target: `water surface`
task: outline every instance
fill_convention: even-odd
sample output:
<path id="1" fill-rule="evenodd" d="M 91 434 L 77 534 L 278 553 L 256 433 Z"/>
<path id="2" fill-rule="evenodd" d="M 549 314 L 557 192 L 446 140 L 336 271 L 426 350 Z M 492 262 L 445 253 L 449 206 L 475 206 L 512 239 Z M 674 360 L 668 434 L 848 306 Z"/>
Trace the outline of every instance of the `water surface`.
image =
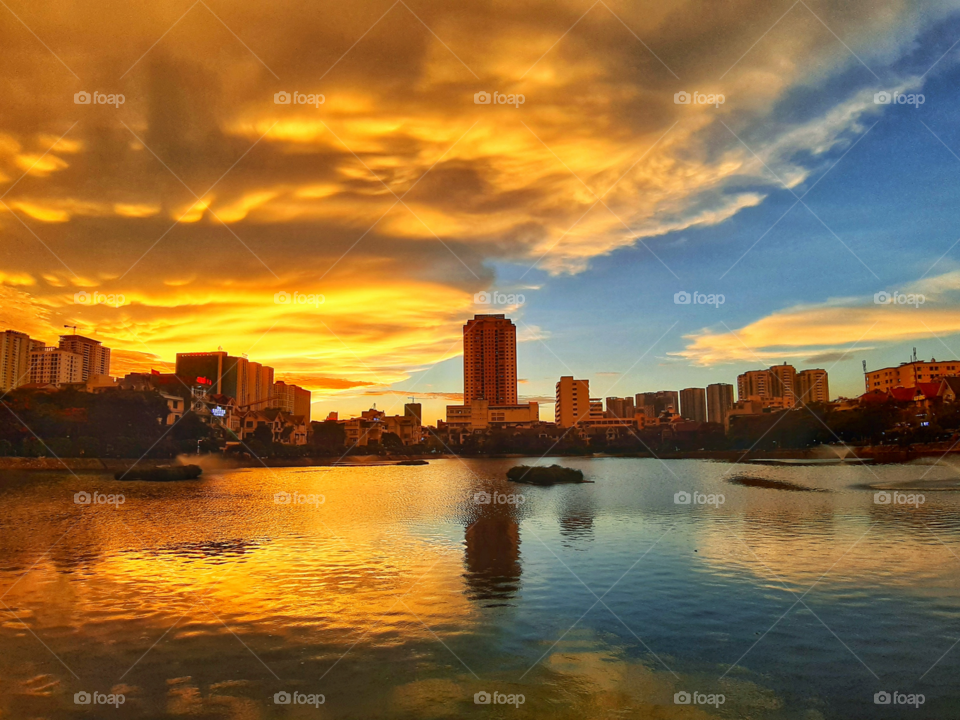
<path id="1" fill-rule="evenodd" d="M 253 469 L 207 474 L 198 481 L 167 484 L 117 482 L 104 474 L 6 473 L 0 480 L 0 717 L 419 718 L 647 718 L 747 717 L 758 718 L 960 717 L 960 648 L 960 498 L 953 485 L 960 472 L 947 465 L 792 467 L 735 465 L 702 461 L 567 458 L 558 462 L 581 469 L 596 483 L 542 488 L 511 484 L 503 478 L 514 460 L 439 460 L 420 467 Z M 879 691 L 924 694 L 920 709 L 873 704 Z M 124 694 L 120 708 L 75 705 L 77 691 Z M 925 495 L 921 505 L 875 504 L 877 487 Z M 320 708 L 274 704 L 275 692 L 323 694 Z M 725 696 L 722 706 L 674 704 L 678 691 Z M 478 692 L 524 695 L 523 705 L 475 705 Z M 123 505 L 74 503 L 77 492 L 125 495 Z M 523 496 L 523 503 L 477 503 L 477 493 Z M 679 491 L 717 504 L 676 504 Z M 276 503 L 276 493 L 292 493 L 298 502 Z"/>

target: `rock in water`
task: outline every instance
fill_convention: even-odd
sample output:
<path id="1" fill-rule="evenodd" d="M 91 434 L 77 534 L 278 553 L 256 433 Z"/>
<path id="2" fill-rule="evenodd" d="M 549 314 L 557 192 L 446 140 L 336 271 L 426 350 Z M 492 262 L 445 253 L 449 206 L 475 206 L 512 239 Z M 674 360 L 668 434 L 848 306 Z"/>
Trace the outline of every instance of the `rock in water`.
<path id="1" fill-rule="evenodd" d="M 507 471 L 508 480 L 521 483 L 537 485 L 551 485 L 561 483 L 580 483 L 589 482 L 584 479 L 582 470 L 567 468 L 557 465 L 552 465 L 548 467 L 538 466 L 527 466 L 521 465 L 514 467 Z"/>

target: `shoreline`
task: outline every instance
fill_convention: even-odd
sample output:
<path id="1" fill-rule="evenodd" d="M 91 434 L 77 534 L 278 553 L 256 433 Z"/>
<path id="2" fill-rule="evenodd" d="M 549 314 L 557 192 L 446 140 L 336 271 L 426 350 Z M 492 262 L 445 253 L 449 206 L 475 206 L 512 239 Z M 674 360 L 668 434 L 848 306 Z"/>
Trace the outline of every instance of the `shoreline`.
<path id="1" fill-rule="evenodd" d="M 397 466 L 405 461 L 448 459 L 517 459 L 535 457 L 521 454 L 460 455 L 446 453 L 442 454 L 391 456 L 374 455 L 341 457 L 335 456 L 311 458 L 266 458 L 262 461 L 236 458 L 222 458 L 214 455 L 200 456 L 183 456 L 173 459 L 63 458 L 48 458 L 0 457 L 0 471 L 86 472 L 90 473 L 123 471 L 135 464 L 139 467 L 150 468 L 180 464 L 199 464 L 206 471 L 214 471 L 264 467 L 272 468 L 309 467 Z M 785 461 L 837 461 L 853 464 L 860 459 L 875 464 L 896 464 L 926 458 L 960 454 L 960 446 L 953 448 L 922 446 L 904 448 L 872 447 L 850 448 L 850 452 L 842 457 L 834 452 L 825 452 L 823 447 L 805 450 L 742 451 L 726 450 L 651 454 L 653 453 L 569 455 L 553 455 L 549 456 L 577 459 L 598 459 L 605 458 L 679 460 L 694 459 L 734 463 L 738 462 L 747 463 L 762 460 Z"/>

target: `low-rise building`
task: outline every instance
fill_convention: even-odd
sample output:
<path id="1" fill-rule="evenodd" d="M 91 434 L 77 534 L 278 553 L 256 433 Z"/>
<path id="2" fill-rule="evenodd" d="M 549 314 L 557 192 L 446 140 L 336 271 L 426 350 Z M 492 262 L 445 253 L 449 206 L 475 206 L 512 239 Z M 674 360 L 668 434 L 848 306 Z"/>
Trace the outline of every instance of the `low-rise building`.
<path id="1" fill-rule="evenodd" d="M 529 427 L 539 422 L 539 403 L 534 401 L 529 402 L 523 405 L 490 405 L 486 400 L 478 399 L 467 405 L 447 405 L 446 410 L 446 423 L 453 430 L 461 430 L 476 431 L 494 428 Z M 583 411 L 587 411 L 589 406 L 584 404 Z"/>
<path id="2" fill-rule="evenodd" d="M 911 388 L 922 382 L 939 382 L 941 378 L 960 376 L 960 361 L 937 362 L 933 357 L 930 361 L 915 361 L 902 363 L 898 366 L 883 368 L 865 373 L 865 383 L 867 392 L 878 389 L 884 391 L 894 387 Z"/>

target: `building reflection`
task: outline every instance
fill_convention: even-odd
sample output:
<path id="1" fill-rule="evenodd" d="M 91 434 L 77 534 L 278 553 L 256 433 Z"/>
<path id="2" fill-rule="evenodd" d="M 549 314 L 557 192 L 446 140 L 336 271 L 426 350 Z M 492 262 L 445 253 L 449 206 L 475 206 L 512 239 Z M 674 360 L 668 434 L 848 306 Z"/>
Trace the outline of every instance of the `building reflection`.
<path id="1" fill-rule="evenodd" d="M 567 547 L 583 549 L 581 543 L 593 540 L 593 528 L 596 511 L 592 498 L 588 494 L 570 493 L 566 497 L 560 510 L 558 521 L 561 535 L 564 536 L 564 543 Z"/>
<path id="2" fill-rule="evenodd" d="M 468 597 L 490 607 L 506 604 L 517 595 L 521 573 L 519 525 L 515 506 L 491 503 L 474 505 L 475 509 L 469 518 L 465 533 L 465 577 L 468 587 Z"/>

